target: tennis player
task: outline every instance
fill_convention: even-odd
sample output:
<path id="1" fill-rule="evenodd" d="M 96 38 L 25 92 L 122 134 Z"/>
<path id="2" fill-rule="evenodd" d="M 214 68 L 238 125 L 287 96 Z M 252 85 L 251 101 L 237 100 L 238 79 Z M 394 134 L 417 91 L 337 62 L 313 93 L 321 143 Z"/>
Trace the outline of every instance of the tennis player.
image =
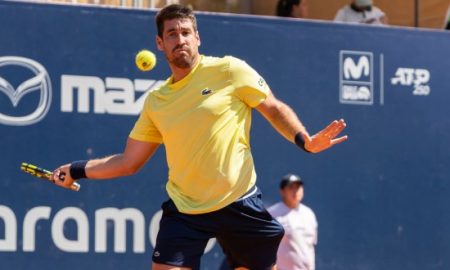
<path id="1" fill-rule="evenodd" d="M 275 97 L 262 77 L 244 61 L 228 56 L 220 58 L 201 55 L 198 50 L 201 43 L 193 10 L 181 5 L 170 5 L 157 12 L 156 23 L 158 32 L 156 39 L 158 49 L 164 52 L 172 73 L 165 83 L 148 95 L 141 114 L 130 134 L 123 153 L 112 155 L 105 158 L 74 162 L 58 167 L 53 173 L 53 177 L 59 185 L 67 187 L 80 178 L 97 179 L 107 179 L 134 174 L 144 165 L 162 143 L 165 147 L 169 171 L 166 188 L 170 199 L 162 204 L 163 214 L 155 248 L 152 257 L 154 270 L 199 269 L 201 256 L 209 238 L 216 237 L 233 268 L 258 270 L 275 269 L 277 249 L 284 232 L 282 226 L 266 211 L 261 200 L 261 193 L 255 185 L 256 177 L 249 141 L 252 107 L 261 113 L 281 135 L 307 152 L 317 153 L 346 140 L 347 136 L 337 137 L 346 125 L 344 120 L 334 121 L 318 134 L 311 137 L 291 108 Z M 68 174 L 64 181 L 58 181 L 61 172 Z"/>

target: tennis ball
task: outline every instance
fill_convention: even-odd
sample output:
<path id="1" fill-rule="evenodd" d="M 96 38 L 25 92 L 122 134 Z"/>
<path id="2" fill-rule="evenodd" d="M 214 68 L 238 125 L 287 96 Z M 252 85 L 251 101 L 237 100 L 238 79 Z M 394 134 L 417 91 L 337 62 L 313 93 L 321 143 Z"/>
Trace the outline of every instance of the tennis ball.
<path id="1" fill-rule="evenodd" d="M 137 67 L 142 71 L 149 71 L 155 67 L 156 63 L 156 57 L 154 53 L 148 50 L 140 50 L 136 56 L 135 61 Z"/>

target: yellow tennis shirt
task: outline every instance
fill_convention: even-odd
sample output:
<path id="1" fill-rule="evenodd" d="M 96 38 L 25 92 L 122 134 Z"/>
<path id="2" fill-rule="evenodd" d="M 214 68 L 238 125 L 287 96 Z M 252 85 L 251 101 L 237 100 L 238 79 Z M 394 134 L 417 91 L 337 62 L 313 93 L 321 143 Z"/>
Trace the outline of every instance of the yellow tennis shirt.
<path id="1" fill-rule="evenodd" d="M 166 156 L 169 169 L 168 181 L 166 187 L 168 193 L 180 212 L 191 214 L 206 213 L 220 209 L 235 201 L 248 191 L 255 184 L 256 176 L 253 160 L 250 149 L 251 108 L 260 104 L 267 96 L 269 89 L 262 77 L 244 61 L 228 56 L 221 58 L 202 56 L 199 63 L 186 77 L 174 84 L 171 77 L 157 89 L 149 93 L 140 116 L 130 134 L 131 138 L 141 141 L 163 143 L 166 149 Z"/>

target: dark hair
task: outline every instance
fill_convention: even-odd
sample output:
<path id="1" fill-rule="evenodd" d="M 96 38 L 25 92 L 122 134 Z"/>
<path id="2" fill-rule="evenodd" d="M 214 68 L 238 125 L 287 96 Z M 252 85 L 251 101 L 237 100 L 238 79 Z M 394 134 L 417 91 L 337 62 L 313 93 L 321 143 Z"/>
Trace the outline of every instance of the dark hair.
<path id="1" fill-rule="evenodd" d="M 158 34 L 159 37 L 162 37 L 164 30 L 164 23 L 166 20 L 179 19 L 186 19 L 186 18 L 191 20 L 193 25 L 194 31 L 197 31 L 197 25 L 196 18 L 193 12 L 193 10 L 189 7 L 177 4 L 173 4 L 165 7 L 158 12 L 156 16 L 156 22 Z"/>
<path id="2" fill-rule="evenodd" d="M 277 16 L 286 17 L 292 17 L 292 10 L 294 5 L 299 5 L 301 2 L 301 0 L 279 0 L 278 4 L 277 5 L 276 14 Z"/>
<path id="3" fill-rule="evenodd" d="M 279 184 L 280 189 L 284 189 L 286 186 L 292 183 L 297 183 L 301 186 L 303 186 L 303 182 L 299 176 L 295 174 L 288 174 L 284 176 L 283 177 L 280 182 L 280 186 Z"/>

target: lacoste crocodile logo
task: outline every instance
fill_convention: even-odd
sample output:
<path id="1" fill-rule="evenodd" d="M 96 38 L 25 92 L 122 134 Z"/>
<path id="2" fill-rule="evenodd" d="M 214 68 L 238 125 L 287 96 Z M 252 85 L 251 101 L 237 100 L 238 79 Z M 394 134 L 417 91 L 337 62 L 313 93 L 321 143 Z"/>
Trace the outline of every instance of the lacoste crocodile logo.
<path id="1" fill-rule="evenodd" d="M 207 96 L 206 95 L 212 94 L 213 91 L 209 88 L 206 88 L 201 91 L 201 95 Z"/>

